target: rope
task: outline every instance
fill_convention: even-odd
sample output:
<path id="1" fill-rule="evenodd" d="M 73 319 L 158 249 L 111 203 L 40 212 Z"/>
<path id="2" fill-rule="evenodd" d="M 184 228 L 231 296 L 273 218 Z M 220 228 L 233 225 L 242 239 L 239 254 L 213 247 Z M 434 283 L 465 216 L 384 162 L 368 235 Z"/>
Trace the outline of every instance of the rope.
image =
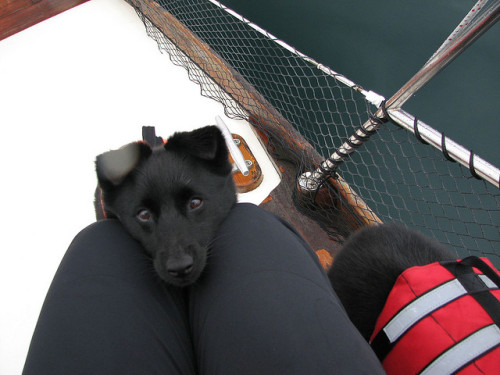
<path id="1" fill-rule="evenodd" d="M 469 170 L 472 176 L 479 180 L 483 179 L 482 178 L 476 171 L 474 165 L 474 155 L 475 157 L 474 151 L 471 150 L 470 152 L 469 165 Z"/>
<path id="2" fill-rule="evenodd" d="M 447 150 L 446 145 L 445 138 L 446 138 L 444 133 L 441 133 L 441 149 L 443 154 L 448 161 L 456 163 L 454 162 L 456 162 L 449 154 Z"/>
<path id="3" fill-rule="evenodd" d="M 382 101 L 380 108 L 384 114 L 384 119 L 380 119 L 374 116 L 375 115 L 370 115 L 370 118 L 374 121 L 390 121 L 396 125 L 398 124 L 391 116 L 388 111 L 386 107 L 386 102 Z M 474 151 L 471 150 L 467 167 L 473 177 L 479 180 L 484 180 L 477 172 L 474 165 L 475 155 Z M 425 145 L 429 145 L 429 142 L 424 139 L 420 133 L 419 124 L 418 125 L 419 119 L 416 117 L 414 117 L 413 128 L 413 132 L 417 140 L 421 143 Z M 441 135 L 441 151 L 446 160 L 453 162 L 457 162 L 449 153 L 446 146 L 446 138 L 444 133 L 440 133 Z M 497 187 L 500 187 L 500 176 Z"/>
<path id="4" fill-rule="evenodd" d="M 416 116 L 414 119 L 413 130 L 414 128 L 414 133 L 419 142 L 420 142 L 423 144 L 428 145 L 429 143 L 421 136 L 418 125 L 418 119 Z"/>

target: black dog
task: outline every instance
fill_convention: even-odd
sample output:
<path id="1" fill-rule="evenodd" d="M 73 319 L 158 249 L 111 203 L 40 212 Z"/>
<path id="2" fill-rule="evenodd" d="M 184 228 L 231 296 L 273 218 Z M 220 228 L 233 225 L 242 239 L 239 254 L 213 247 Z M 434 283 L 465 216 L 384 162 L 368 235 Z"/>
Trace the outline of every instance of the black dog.
<path id="1" fill-rule="evenodd" d="M 228 153 L 224 139 L 218 128 L 213 125 L 190 132 L 175 133 L 164 146 L 152 148 L 144 142 L 131 143 L 118 150 L 110 151 L 96 157 L 96 167 L 100 196 L 97 202 L 97 206 L 103 205 L 105 217 L 118 218 L 129 233 L 142 244 L 153 259 L 155 269 L 160 277 L 168 283 L 177 286 L 186 286 L 196 281 L 205 267 L 208 250 L 219 226 L 237 200 L 232 174 L 232 167 L 228 159 Z M 102 216 L 97 209 L 98 220 Z"/>
<path id="2" fill-rule="evenodd" d="M 333 287 L 346 310 L 351 320 L 367 341 L 373 333 L 376 321 L 382 310 L 387 298 L 399 275 L 405 270 L 413 266 L 426 265 L 437 261 L 457 259 L 452 253 L 438 242 L 427 237 L 420 233 L 396 224 L 383 224 L 364 228 L 353 234 L 346 242 L 334 260 L 328 275 Z"/>

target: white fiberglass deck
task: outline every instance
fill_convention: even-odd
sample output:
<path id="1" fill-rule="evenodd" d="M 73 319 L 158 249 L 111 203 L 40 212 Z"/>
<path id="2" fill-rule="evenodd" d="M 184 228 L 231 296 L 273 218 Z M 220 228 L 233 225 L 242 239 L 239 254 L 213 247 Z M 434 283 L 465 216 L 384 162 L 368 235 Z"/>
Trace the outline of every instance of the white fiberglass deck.
<path id="1" fill-rule="evenodd" d="M 0 374 L 20 374 L 40 309 L 54 273 L 72 238 L 82 229 L 94 221 L 93 194 L 96 183 L 93 160 L 97 154 L 140 139 L 142 125 L 156 126 L 157 135 L 168 137 L 171 133 L 215 123 L 215 116 L 220 115 L 232 131 L 244 136 L 264 172 L 263 189 L 239 198 L 259 204 L 279 182 L 279 176 L 246 122 L 225 117 L 222 105 L 201 96 L 199 86 L 189 81 L 185 70 L 171 63 L 168 56 L 160 53 L 155 42 L 147 36 L 143 25 L 133 9 L 122 0 L 92 0 L 0 42 L 0 129 L 3 145 L 0 149 L 2 173 L 1 193 L 3 210 L 0 258 L 0 283 L 2 302 L 0 313 Z"/>

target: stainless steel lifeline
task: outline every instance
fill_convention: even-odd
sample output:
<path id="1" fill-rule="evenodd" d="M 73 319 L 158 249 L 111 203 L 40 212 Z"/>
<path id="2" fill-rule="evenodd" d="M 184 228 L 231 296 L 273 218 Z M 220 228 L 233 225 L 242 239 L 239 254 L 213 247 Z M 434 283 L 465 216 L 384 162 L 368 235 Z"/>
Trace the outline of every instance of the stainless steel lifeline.
<path id="1" fill-rule="evenodd" d="M 367 121 L 327 159 L 313 172 L 307 172 L 299 177 L 299 185 L 302 189 L 311 191 L 315 190 L 326 176 L 335 171 L 346 158 L 386 121 L 390 120 L 415 134 L 419 139 L 442 151 L 446 156 L 468 168 L 474 176 L 482 178 L 500 189 L 500 169 L 494 166 L 423 122 L 401 109 L 402 105 L 440 71 L 497 21 L 500 16 L 500 0 L 495 0 L 488 3 L 488 0 L 479 0 L 462 21 L 421 69 L 395 94 L 389 99 L 381 104 L 374 116 Z"/>

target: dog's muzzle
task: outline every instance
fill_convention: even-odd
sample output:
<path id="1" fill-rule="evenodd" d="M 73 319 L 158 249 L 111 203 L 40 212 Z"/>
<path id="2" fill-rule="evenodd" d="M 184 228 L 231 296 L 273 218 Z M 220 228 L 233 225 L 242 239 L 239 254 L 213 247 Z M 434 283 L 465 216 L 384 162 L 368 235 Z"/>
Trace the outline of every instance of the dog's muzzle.
<path id="1" fill-rule="evenodd" d="M 176 278 L 183 278 L 190 274 L 193 270 L 193 257 L 188 254 L 184 254 L 179 258 L 169 258 L 166 263 L 166 268 L 167 272 L 171 277 Z"/>

